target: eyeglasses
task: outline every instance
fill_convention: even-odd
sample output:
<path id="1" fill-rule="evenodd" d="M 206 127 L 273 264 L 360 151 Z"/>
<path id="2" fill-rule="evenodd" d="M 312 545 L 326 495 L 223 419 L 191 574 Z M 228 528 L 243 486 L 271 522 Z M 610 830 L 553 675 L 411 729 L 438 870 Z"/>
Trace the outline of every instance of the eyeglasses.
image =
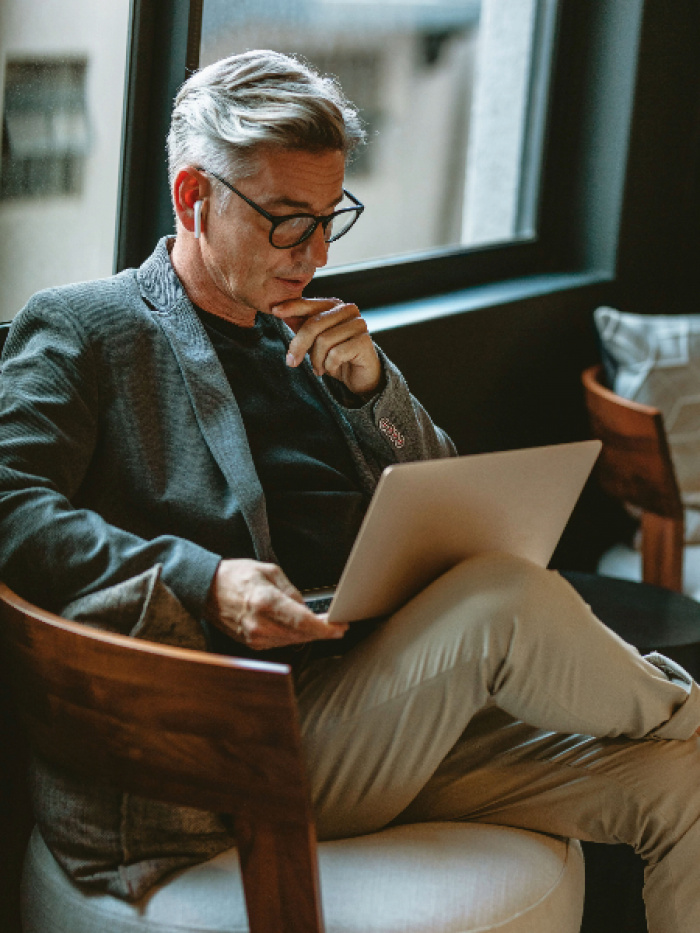
<path id="1" fill-rule="evenodd" d="M 198 166 L 197 170 L 210 175 L 233 192 L 269 221 L 272 225 L 269 234 L 269 243 L 277 249 L 287 249 L 295 247 L 311 237 L 320 224 L 323 229 L 325 243 L 331 243 L 345 235 L 355 223 L 364 209 L 364 205 L 347 190 L 343 189 L 344 194 L 355 206 L 340 209 L 328 215 L 316 215 L 305 213 L 277 216 L 270 214 L 227 181 L 214 172 Z"/>

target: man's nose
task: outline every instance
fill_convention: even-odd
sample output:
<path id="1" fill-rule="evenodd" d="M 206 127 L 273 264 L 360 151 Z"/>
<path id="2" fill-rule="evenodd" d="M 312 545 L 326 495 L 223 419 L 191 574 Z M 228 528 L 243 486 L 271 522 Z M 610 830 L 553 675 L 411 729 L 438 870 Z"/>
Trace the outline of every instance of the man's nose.
<path id="1" fill-rule="evenodd" d="M 298 250 L 306 258 L 310 259 L 316 269 L 326 265 L 328 260 L 328 244 L 324 239 L 325 232 L 322 225 L 319 224 L 313 234 L 306 240 L 293 249 L 295 253 Z"/>

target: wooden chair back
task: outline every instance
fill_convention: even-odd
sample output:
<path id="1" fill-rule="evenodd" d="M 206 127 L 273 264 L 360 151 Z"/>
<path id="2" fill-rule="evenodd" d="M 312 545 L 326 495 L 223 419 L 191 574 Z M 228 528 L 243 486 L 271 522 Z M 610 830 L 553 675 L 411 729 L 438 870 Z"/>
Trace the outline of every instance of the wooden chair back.
<path id="1" fill-rule="evenodd" d="M 72 771 L 146 797 L 229 814 L 234 818 L 251 933 L 322 933 L 319 896 L 315 830 L 302 757 L 300 734 L 290 670 L 287 666 L 255 662 L 165 646 L 108 633 L 63 619 L 34 607 L 0 584 L 0 656 L 20 718 L 32 747 L 46 759 Z"/>
<path id="2" fill-rule="evenodd" d="M 604 443 L 596 469 L 602 487 L 610 495 L 641 510 L 642 555 L 643 581 L 682 592 L 682 576 L 684 533 L 684 513 L 677 480 L 671 457 L 661 412 L 656 408 L 624 399 L 603 385 L 603 366 L 597 365 L 585 370 L 582 375 L 586 403 L 593 435 Z"/>

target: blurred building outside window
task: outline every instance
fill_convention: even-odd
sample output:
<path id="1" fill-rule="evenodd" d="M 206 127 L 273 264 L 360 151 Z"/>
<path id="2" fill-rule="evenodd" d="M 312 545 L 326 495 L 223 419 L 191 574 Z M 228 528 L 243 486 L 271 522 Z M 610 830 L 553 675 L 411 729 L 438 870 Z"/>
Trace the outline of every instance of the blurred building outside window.
<path id="1" fill-rule="evenodd" d="M 0 321 L 11 320 L 33 293 L 43 288 L 112 274 L 113 265 L 130 0 L 110 0 L 109 4 L 87 0 L 2 0 L 0 7 L 0 115 L 2 119 L 2 149 L 0 163 Z"/>
<path id="2" fill-rule="evenodd" d="M 88 153 L 89 137 L 86 107 L 86 60 L 21 59 L 17 61 L 8 60 L 5 69 L 5 95 L 2 142 L 3 168 L 0 178 L 0 199 L 6 199 L 80 193 L 82 186 L 82 172 L 84 160 Z"/>

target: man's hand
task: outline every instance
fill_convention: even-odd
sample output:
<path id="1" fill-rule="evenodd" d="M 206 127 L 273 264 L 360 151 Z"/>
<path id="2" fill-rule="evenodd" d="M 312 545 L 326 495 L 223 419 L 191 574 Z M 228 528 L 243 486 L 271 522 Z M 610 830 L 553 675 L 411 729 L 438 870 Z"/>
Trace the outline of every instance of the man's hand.
<path id="1" fill-rule="evenodd" d="M 344 303 L 336 299 L 311 299 L 299 298 L 283 302 L 271 308 L 271 313 L 285 321 L 296 334 L 290 345 L 286 363 L 291 366 L 298 366 L 308 352 L 315 373 L 319 376 L 328 374 L 342 382 L 351 392 L 360 395 L 374 392 L 380 384 L 382 374 L 380 361 L 364 320 L 356 305 Z"/>
<path id="2" fill-rule="evenodd" d="M 347 626 L 328 623 L 325 616 L 315 614 L 304 605 L 301 595 L 277 565 L 248 559 L 229 559 L 220 563 L 212 583 L 204 616 L 232 638 L 256 650 L 262 650 L 298 644 L 315 640 L 341 638 L 347 630 Z"/>

